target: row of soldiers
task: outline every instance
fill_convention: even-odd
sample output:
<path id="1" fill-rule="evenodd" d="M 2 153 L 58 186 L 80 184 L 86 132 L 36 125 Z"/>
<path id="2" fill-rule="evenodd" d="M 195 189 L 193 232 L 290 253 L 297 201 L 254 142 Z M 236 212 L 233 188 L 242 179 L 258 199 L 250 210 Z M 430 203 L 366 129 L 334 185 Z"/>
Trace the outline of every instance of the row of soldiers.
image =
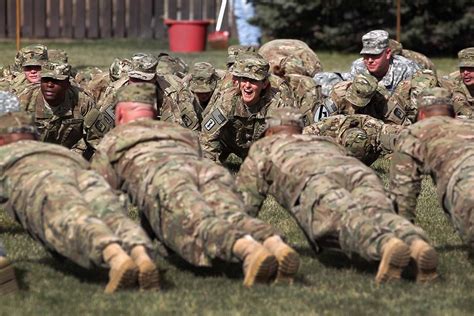
<path id="1" fill-rule="evenodd" d="M 242 261 L 245 286 L 271 280 L 291 282 L 298 270 L 299 256 L 273 227 L 255 218 L 264 199 L 269 193 L 295 217 L 314 250 L 339 248 L 349 255 L 356 253 L 368 260 L 380 261 L 376 279 L 379 283 L 399 278 L 410 261 L 415 262 L 417 282 L 428 282 L 437 278 L 437 255 L 424 232 L 412 224 L 421 173 L 429 172 L 437 179 L 450 176 L 465 160 L 444 166 L 438 162 L 430 169 L 419 164 L 434 157 L 445 146 L 454 146 L 452 159 L 470 156 L 458 154 L 469 147 L 469 121 L 444 119 L 447 127 L 460 126 L 451 136 L 459 136 L 457 142 L 441 137 L 444 131 L 429 138 L 425 129 L 416 134 L 410 118 L 397 122 L 380 120 L 390 113 L 398 117 L 398 109 L 386 110 L 398 88 L 413 75 L 427 73 L 418 71 L 419 65 L 391 54 L 386 31 L 373 31 L 363 36 L 362 59 L 353 63 L 353 78 L 333 85 L 331 95 L 345 85 L 344 107 L 333 97 L 324 97 L 320 61 L 303 42 L 283 40 L 263 45 L 257 54 L 250 46 L 229 49 L 228 70 L 220 73 L 207 63 L 197 63 L 186 77 L 184 64 L 166 55 L 157 58 L 150 54 L 136 54 L 129 60 L 115 60 L 108 74 L 74 75 L 64 55 L 50 57 L 45 47 L 31 47 L 32 53 L 23 57 L 23 72 L 14 77 L 13 66 L 4 71 L 7 89 L 17 94 L 19 101 L 7 92 L 2 97 L 3 115 L 0 119 L 4 149 L 2 168 L 6 177 L 4 207 L 47 249 L 86 267 L 101 265 L 110 268 L 107 292 L 138 285 L 143 289 L 159 288 L 158 270 L 152 258 L 150 238 L 156 239 L 168 250 L 197 266 L 211 266 L 216 259 L 230 262 Z M 469 191 L 468 181 L 445 179 L 438 182 L 442 203 L 466 241 L 472 245 L 472 221 L 465 193 Z M 444 89 L 427 89 L 410 96 L 413 120 L 442 115 L 454 116 L 456 112 L 451 92 Z M 377 175 L 360 160 L 370 165 L 383 150 L 395 150 L 391 192 L 387 193 Z M 245 159 L 236 179 L 220 164 L 232 153 Z M 140 211 L 142 228 L 126 217 L 126 200 L 131 201 Z M 474 49 L 461 51 L 461 70 L 474 67 Z M 469 87 L 469 72 L 461 71 L 462 83 Z M 156 72 L 162 57 L 170 66 Z M 52 144 L 38 144 L 34 139 L 59 144 L 71 150 Z M 30 69 L 39 54 L 44 61 Z M 8 264 L 0 265 L 0 272 L 12 270 Z M 25 85 L 12 85 L 23 76 Z M 407 133 L 414 138 L 402 145 Z M 327 111 L 339 107 L 354 111 Z M 382 95 L 381 101 L 375 101 L 374 95 Z"/>

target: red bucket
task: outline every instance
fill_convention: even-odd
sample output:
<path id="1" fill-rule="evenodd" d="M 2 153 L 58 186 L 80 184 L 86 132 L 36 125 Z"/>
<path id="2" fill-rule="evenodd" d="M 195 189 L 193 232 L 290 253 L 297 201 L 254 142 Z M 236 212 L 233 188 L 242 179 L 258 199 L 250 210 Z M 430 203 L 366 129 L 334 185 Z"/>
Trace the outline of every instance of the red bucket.
<path id="1" fill-rule="evenodd" d="M 207 26 L 210 24 L 210 21 L 204 20 L 173 20 L 167 19 L 163 22 L 168 26 L 169 46 L 170 50 L 174 52 L 195 52 L 204 51 L 206 47 Z"/>

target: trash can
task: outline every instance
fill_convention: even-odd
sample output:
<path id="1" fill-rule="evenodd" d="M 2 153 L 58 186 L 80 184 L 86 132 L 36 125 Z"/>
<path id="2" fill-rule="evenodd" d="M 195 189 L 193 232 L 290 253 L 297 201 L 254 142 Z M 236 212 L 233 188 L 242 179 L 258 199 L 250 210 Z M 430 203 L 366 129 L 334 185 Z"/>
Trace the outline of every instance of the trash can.
<path id="1" fill-rule="evenodd" d="M 164 22 L 168 27 L 169 47 L 172 52 L 195 52 L 204 51 L 206 47 L 207 28 L 210 23 L 208 20 L 176 20 L 166 19 Z"/>

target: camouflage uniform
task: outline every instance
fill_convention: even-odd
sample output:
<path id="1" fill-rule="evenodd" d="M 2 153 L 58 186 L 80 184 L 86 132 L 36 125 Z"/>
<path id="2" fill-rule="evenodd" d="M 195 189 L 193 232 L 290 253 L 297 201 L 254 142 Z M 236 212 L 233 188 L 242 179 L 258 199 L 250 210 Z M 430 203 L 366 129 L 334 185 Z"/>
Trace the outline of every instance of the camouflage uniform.
<path id="1" fill-rule="evenodd" d="M 194 64 L 193 68 L 190 74 L 186 75 L 183 79 L 184 86 L 194 93 L 213 93 L 217 86 L 217 81 L 220 79 L 216 73 L 214 67 L 210 63 L 204 62 L 199 62 Z M 195 101 L 200 105 L 201 109 L 205 109 L 209 103 L 210 99 L 205 103 L 201 103 L 195 94 Z"/>
<path id="2" fill-rule="evenodd" d="M 232 247 L 235 241 L 246 234 L 251 234 L 255 239 L 264 240 L 275 233 L 273 228 L 257 219 L 253 219 L 242 212 L 244 206 L 235 188 L 232 176 L 223 168 L 208 160 L 203 158 L 197 137 L 192 131 L 170 123 L 150 120 L 138 120 L 118 126 L 105 135 L 98 147 L 91 166 L 104 176 L 114 188 L 127 192 L 134 204 L 141 210 L 144 221 L 152 230 L 158 240 L 192 264 L 200 266 L 210 266 L 212 259 L 233 260 Z"/>
<path id="3" fill-rule="evenodd" d="M 418 64 L 421 69 L 425 69 L 435 71 L 435 66 L 433 62 L 426 56 L 418 52 L 406 49 L 403 48 L 402 44 L 392 39 L 389 39 L 389 46 L 391 50 L 393 55 L 399 55 L 404 57 Z"/>
<path id="4" fill-rule="evenodd" d="M 368 165 L 372 164 L 381 154 L 382 152 L 386 152 L 392 149 L 395 138 L 402 129 L 401 126 L 386 124 L 379 120 L 367 115 L 359 114 L 352 114 L 348 115 L 339 115 L 331 116 L 304 128 L 303 134 L 325 136 L 329 136 L 345 147 L 350 155 L 355 157 Z"/>
<path id="5" fill-rule="evenodd" d="M 77 152 L 83 154 L 86 158 L 90 153 L 90 149 L 85 140 L 84 129 L 84 118 L 91 110 L 95 108 L 95 103 L 90 96 L 77 86 L 71 85 L 67 91 L 63 102 L 59 105 L 54 107 L 48 104 L 44 98 L 39 85 L 35 85 L 25 91 L 19 95 L 22 110 L 32 114 L 34 117 L 41 141 L 60 144 Z M 70 65 L 65 64 L 50 62 L 43 66 L 42 75 L 43 78 L 52 78 L 55 80 L 69 80 Z"/>
<path id="6" fill-rule="evenodd" d="M 103 249 L 110 244 L 118 243 L 128 250 L 139 244 L 151 249 L 151 243 L 143 229 L 127 217 L 124 199 L 115 194 L 105 180 L 96 173 L 88 169 L 88 163 L 77 155 L 60 146 L 52 144 L 43 144 L 36 141 L 24 140 L 0 146 L 0 165 L 2 169 L 1 194 L 2 207 L 26 229 L 31 236 L 50 251 L 65 257 L 84 267 L 95 265 L 105 266 L 102 254 Z M 0 118 L 1 133 L 32 132 L 31 119 L 27 113 L 8 113 Z"/>
<path id="7" fill-rule="evenodd" d="M 474 89 L 469 90 L 465 83 L 462 80 L 460 74 L 457 80 L 454 81 L 453 94 L 453 100 L 455 109 L 463 108 L 462 109 L 468 108 L 472 111 L 474 111 L 474 93 Z M 460 68 L 467 67 L 474 67 L 474 47 L 470 47 L 462 50 L 458 53 L 459 65 Z"/>
<path id="8" fill-rule="evenodd" d="M 306 71 L 305 75 L 312 77 L 317 73 L 323 71 L 322 65 L 316 53 L 305 43 L 301 41 L 292 39 L 277 39 L 266 43 L 260 47 L 258 52 L 270 63 L 270 72 L 274 72 L 275 68 L 281 64 L 281 60 L 288 56 L 292 56 L 297 58 L 305 65 Z"/>
<path id="9" fill-rule="evenodd" d="M 265 115 L 275 109 L 281 107 L 293 107 L 294 101 L 289 101 L 281 98 L 280 93 L 270 85 L 263 92 L 257 104 L 253 105 L 251 109 L 246 106 L 243 101 L 238 87 L 232 87 L 220 93 L 218 98 L 212 100 L 206 109 L 202 129 L 202 136 L 203 148 L 207 157 L 215 161 L 225 161 L 229 154 L 233 153 L 242 158 L 246 156 L 251 143 L 258 139 L 262 136 L 265 125 Z M 256 54 L 253 55 L 247 54 L 239 57 L 236 63 L 232 68 L 232 75 L 236 77 L 244 77 L 259 81 L 266 80 L 268 73 L 269 65 L 260 55 Z"/>
<path id="10" fill-rule="evenodd" d="M 157 75 L 162 76 L 168 75 L 172 75 L 182 79 L 187 75 L 189 70 L 189 66 L 184 62 L 184 60 L 179 57 L 169 55 L 165 53 L 161 53 L 158 57 L 158 62 L 156 70 Z"/>
<path id="11" fill-rule="evenodd" d="M 380 260 L 383 245 L 392 237 L 396 237 L 409 244 L 413 239 L 424 238 L 424 233 L 405 219 L 394 213 L 392 203 L 387 196 L 382 183 L 375 173 L 356 159 L 345 155 L 347 151 L 329 138 L 309 135 L 267 136 L 253 144 L 238 173 L 237 184 L 251 215 L 256 217 L 266 196 L 271 195 L 294 216 L 316 252 L 321 248 L 340 248 L 348 255 L 355 253 L 369 260 Z"/>
<path id="12" fill-rule="evenodd" d="M 86 90 L 90 91 L 95 101 L 97 102 L 102 99 L 108 86 L 112 83 L 122 78 L 127 76 L 128 72 L 131 68 L 131 61 L 127 59 L 123 59 L 115 58 L 109 68 L 109 72 L 96 73 L 86 85 Z"/>
<path id="13" fill-rule="evenodd" d="M 390 67 L 384 77 L 379 80 L 379 84 L 383 86 L 392 94 L 400 83 L 404 80 L 411 78 L 416 71 L 421 68 L 416 63 L 405 58 L 399 55 L 394 55 L 391 59 Z M 372 54 L 377 55 L 384 51 L 388 46 L 388 32 L 381 30 L 377 30 L 367 33 L 362 37 L 363 47 L 360 54 Z M 369 73 L 363 61 L 362 57 L 352 63 L 351 72 L 352 78 L 359 74 L 367 74 Z"/>

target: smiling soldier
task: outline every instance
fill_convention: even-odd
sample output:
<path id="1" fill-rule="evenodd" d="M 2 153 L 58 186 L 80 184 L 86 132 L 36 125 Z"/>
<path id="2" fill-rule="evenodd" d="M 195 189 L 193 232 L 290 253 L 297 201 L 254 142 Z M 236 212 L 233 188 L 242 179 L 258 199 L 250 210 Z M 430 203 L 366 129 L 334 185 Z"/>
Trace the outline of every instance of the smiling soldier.
<path id="1" fill-rule="evenodd" d="M 232 69 L 234 86 L 222 92 L 220 96 L 209 104 L 207 114 L 203 120 L 202 139 L 205 156 L 216 161 L 225 161 L 229 154 L 233 153 L 244 159 L 251 144 L 262 136 L 265 128 L 265 116 L 274 109 L 284 107 L 293 107 L 293 101 L 281 97 L 279 90 L 272 87 L 268 79 L 269 73 L 269 64 L 262 56 L 256 53 L 247 53 L 239 56 Z"/>

